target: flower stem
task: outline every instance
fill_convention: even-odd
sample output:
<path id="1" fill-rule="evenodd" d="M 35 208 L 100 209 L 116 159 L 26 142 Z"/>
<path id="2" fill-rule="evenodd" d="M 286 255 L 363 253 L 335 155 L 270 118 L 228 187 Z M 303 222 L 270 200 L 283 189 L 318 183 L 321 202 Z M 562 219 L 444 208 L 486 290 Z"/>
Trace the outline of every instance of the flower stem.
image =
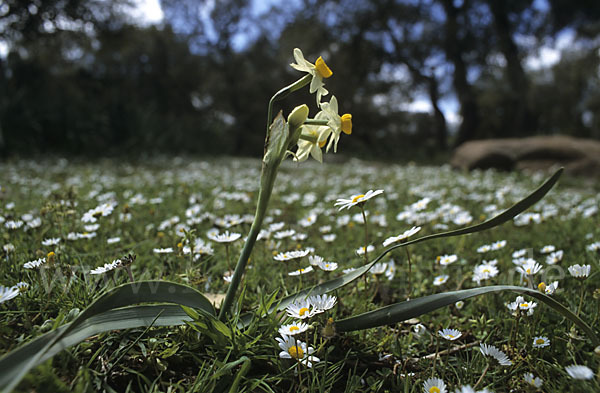
<path id="1" fill-rule="evenodd" d="M 236 265 L 234 273 L 219 314 L 219 319 L 223 321 L 230 310 L 233 303 L 234 297 L 246 268 L 247 263 L 255 243 L 261 227 L 272 192 L 278 168 L 278 163 L 270 164 L 263 161 L 263 166 L 261 176 L 261 184 L 255 216 L 245 243 Z"/>
<path id="2" fill-rule="evenodd" d="M 577 311 L 577 314 L 575 315 L 579 316 L 581 311 L 583 300 L 585 293 L 585 291 L 583 283 L 581 283 L 581 287 L 580 300 Z"/>
<path id="3" fill-rule="evenodd" d="M 411 267 L 411 259 L 408 247 L 405 247 L 408 263 L 408 276 L 407 280 L 408 292 L 407 299 L 411 297 L 412 293 L 412 289 L 411 276 L 412 272 Z"/>
<path id="4" fill-rule="evenodd" d="M 267 129 L 267 135 L 265 143 L 265 150 L 267 145 L 266 141 L 268 140 L 269 134 L 269 128 L 273 119 L 272 116 L 272 110 L 274 102 L 281 100 L 287 97 L 291 93 L 309 84 L 312 79 L 312 75 L 308 74 L 302 78 L 291 84 L 281 89 L 276 93 L 272 97 L 269 102 L 268 106 Z"/>
<path id="5" fill-rule="evenodd" d="M 483 379 L 487 373 L 487 372 L 489 369 L 490 363 L 488 362 L 482 374 L 476 383 L 473 388 L 474 391 L 478 386 L 483 380 Z"/>
<path id="6" fill-rule="evenodd" d="M 360 204 L 361 211 L 365 227 L 365 239 L 364 254 L 365 264 L 369 263 L 368 262 L 368 257 L 367 253 L 368 245 L 368 225 L 367 218 L 365 213 L 363 204 Z"/>

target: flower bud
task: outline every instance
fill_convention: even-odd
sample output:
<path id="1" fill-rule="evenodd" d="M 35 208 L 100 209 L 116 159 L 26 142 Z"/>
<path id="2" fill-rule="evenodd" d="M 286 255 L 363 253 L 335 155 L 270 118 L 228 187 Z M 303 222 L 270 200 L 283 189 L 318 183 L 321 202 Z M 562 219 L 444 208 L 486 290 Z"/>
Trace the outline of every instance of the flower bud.
<path id="1" fill-rule="evenodd" d="M 304 104 L 294 108 L 288 117 L 288 121 L 290 132 L 293 134 L 295 130 L 301 126 L 307 118 L 309 114 L 309 110 L 308 105 Z"/>

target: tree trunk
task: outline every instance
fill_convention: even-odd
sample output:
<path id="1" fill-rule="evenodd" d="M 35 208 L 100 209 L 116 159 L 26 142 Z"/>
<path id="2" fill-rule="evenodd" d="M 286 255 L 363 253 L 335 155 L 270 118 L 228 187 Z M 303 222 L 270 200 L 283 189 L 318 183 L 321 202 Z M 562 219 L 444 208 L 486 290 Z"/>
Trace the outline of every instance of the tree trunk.
<path id="1" fill-rule="evenodd" d="M 459 28 L 457 17 L 460 10 L 455 7 L 452 0 L 440 0 L 443 6 L 446 14 L 445 31 L 445 49 L 447 58 L 454 65 L 454 72 L 453 85 L 460 103 L 462 120 L 455 143 L 455 147 L 466 141 L 474 139 L 477 134 L 477 130 L 479 123 L 479 110 L 475 95 L 473 90 L 467 79 L 467 69 L 463 57 L 463 46 L 459 37 Z"/>
<path id="2" fill-rule="evenodd" d="M 508 95 L 510 108 L 505 112 L 506 116 L 501 123 L 505 125 L 502 130 L 505 136 L 510 136 L 523 135 L 535 129 L 535 120 L 529 104 L 529 82 L 523 69 L 517 47 L 513 39 L 508 14 L 507 3 L 503 0 L 488 0 L 489 5 L 494 19 L 494 28 L 499 41 L 499 47 L 507 63 L 505 71 L 509 87 Z"/>

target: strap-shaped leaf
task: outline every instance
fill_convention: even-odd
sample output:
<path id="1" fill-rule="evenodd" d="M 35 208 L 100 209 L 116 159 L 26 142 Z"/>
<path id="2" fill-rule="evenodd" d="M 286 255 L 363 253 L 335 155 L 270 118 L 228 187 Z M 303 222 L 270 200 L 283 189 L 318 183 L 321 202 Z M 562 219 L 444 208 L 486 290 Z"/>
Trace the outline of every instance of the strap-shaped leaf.
<path id="1" fill-rule="evenodd" d="M 438 238 L 457 236 L 478 232 L 489 229 L 504 223 L 512 219 L 536 203 L 544 197 L 556 183 L 562 174 L 563 168 L 560 168 L 545 182 L 537 189 L 528 196 L 511 207 L 494 217 L 482 223 L 465 228 L 426 236 L 395 245 L 387 249 L 371 262 L 360 267 L 354 271 L 339 277 L 301 291 L 283 298 L 280 302 L 270 308 L 270 312 L 277 310 L 281 310 L 285 308 L 296 299 L 302 299 L 309 295 L 318 295 L 330 292 L 334 290 L 342 287 L 358 278 L 364 274 L 375 264 L 391 251 L 398 248 Z M 247 325 L 251 319 L 251 315 L 247 314 L 242 317 L 242 324 Z"/>
<path id="2" fill-rule="evenodd" d="M 185 313 L 180 306 L 170 305 L 153 305 L 151 306 L 135 306 L 111 310 L 92 316 L 67 333 L 63 334 L 69 325 L 62 326 L 35 339 L 4 356 L 0 362 L 0 386 L 8 386 L 19 376 L 19 372 L 25 364 L 43 350 L 47 343 L 59 336 L 64 336 L 57 341 L 36 361 L 35 367 L 64 349 L 83 341 L 90 337 L 107 331 L 151 326 L 168 326 L 181 325 L 191 320 Z"/>
<path id="3" fill-rule="evenodd" d="M 3 391 L 9 391 L 13 389 L 27 372 L 49 353 L 54 350 L 54 346 L 91 318 L 102 314 L 110 310 L 141 303 L 156 302 L 167 302 L 186 306 L 203 310 L 210 315 L 215 316 L 215 311 L 210 301 L 199 292 L 191 287 L 175 283 L 162 281 L 143 281 L 139 282 L 129 283 L 113 288 L 98 298 L 77 317 L 73 322 L 45 335 L 37 339 L 42 346 L 35 352 L 29 356 L 22 359 L 8 383 L 0 385 L 4 387 Z M 20 348 L 0 358 L 0 370 L 2 370 L 2 380 L 4 377 L 4 369 L 15 366 L 7 359 Z M 146 322 L 151 324 L 152 319 Z"/>
<path id="4" fill-rule="evenodd" d="M 506 291 L 521 293 L 531 296 L 546 304 L 579 326 L 590 338 L 594 346 L 598 346 L 600 342 L 594 330 L 580 318 L 556 300 L 538 291 L 523 287 L 498 285 L 441 293 L 427 296 L 386 306 L 379 309 L 341 320 L 336 322 L 336 330 L 342 332 L 367 329 L 396 323 L 417 317 L 442 307 L 453 304 L 458 301 L 485 294 Z"/>

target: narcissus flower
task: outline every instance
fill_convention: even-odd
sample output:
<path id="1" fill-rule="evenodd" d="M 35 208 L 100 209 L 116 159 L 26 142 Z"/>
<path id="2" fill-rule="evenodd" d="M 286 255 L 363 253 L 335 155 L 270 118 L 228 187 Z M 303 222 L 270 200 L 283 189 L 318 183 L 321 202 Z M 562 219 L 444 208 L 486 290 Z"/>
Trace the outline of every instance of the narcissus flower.
<path id="1" fill-rule="evenodd" d="M 290 64 L 292 68 L 302 72 L 306 72 L 312 76 L 312 78 L 309 90 L 311 94 L 316 92 L 316 101 L 318 106 L 321 106 L 321 97 L 328 94 L 328 92 L 324 87 L 323 79 L 331 77 L 333 73 L 321 56 L 319 57 L 313 65 L 305 59 L 301 50 L 296 47 L 293 52 L 296 63 Z"/>
<path id="2" fill-rule="evenodd" d="M 322 152 L 321 148 L 326 145 L 327 139 L 332 130 L 325 126 L 321 126 L 303 125 L 300 138 L 298 141 L 298 147 L 293 161 L 301 162 L 305 161 L 309 155 L 316 160 L 322 163 Z"/>
<path id="3" fill-rule="evenodd" d="M 352 114 L 343 114 L 341 117 L 338 113 L 338 103 L 336 97 L 332 96 L 329 103 L 325 102 L 321 104 L 322 111 L 315 116 L 316 119 L 327 120 L 329 128 L 329 132 L 332 134 L 326 149 L 327 153 L 333 144 L 335 153 L 337 150 L 337 146 L 341 133 L 343 132 L 349 136 L 352 132 Z"/>

